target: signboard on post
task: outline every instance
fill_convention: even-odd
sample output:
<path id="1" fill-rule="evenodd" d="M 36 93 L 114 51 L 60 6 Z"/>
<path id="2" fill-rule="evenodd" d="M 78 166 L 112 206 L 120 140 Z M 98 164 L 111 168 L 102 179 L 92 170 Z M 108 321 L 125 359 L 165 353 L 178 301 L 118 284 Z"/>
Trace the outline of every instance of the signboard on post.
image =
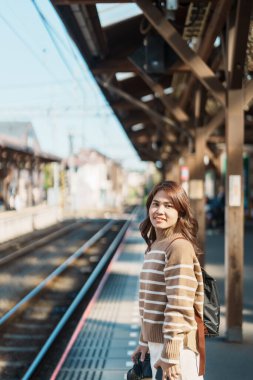
<path id="1" fill-rule="evenodd" d="M 189 168 L 186 166 L 181 166 L 181 181 L 183 181 L 184 182 L 189 180 Z"/>
<path id="2" fill-rule="evenodd" d="M 229 178 L 229 206 L 234 207 L 240 207 L 241 205 L 241 176 L 239 175 L 230 175 Z"/>
<path id="3" fill-rule="evenodd" d="M 203 199 L 204 195 L 204 184 L 203 180 L 199 180 L 195 179 L 197 180 L 190 180 L 189 193 L 189 195 L 190 199 L 195 200 L 199 200 Z"/>

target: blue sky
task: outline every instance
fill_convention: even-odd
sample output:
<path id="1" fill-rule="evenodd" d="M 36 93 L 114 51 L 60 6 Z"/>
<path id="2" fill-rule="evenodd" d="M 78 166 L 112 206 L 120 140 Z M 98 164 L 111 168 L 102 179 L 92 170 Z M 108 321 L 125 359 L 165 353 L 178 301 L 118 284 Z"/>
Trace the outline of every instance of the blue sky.
<path id="1" fill-rule="evenodd" d="M 124 166 L 134 168 L 142 168 L 146 166 L 139 162 L 138 156 L 99 90 L 85 63 L 67 34 L 62 24 L 49 1 L 45 0 L 35 0 L 38 6 L 52 27 L 50 36 L 35 7 L 31 0 L 0 0 L 0 37 L 1 49 L 0 72 L 0 121 L 32 121 L 43 150 L 65 157 L 69 152 L 69 135 L 73 135 L 74 150 L 78 151 L 82 146 L 95 148 L 107 155 L 120 161 Z M 113 3 L 104 7 L 100 6 L 102 12 L 104 24 L 108 23 L 110 14 L 125 14 L 127 10 L 130 16 L 135 11 L 131 6 L 121 5 L 113 8 Z M 59 51 L 53 43 L 52 38 L 54 39 Z"/>

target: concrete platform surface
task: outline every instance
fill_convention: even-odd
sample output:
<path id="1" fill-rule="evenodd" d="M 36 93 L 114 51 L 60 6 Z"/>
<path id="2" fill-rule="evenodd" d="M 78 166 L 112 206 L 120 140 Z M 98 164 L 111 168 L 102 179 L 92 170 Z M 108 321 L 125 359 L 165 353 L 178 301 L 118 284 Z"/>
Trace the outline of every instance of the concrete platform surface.
<path id="1" fill-rule="evenodd" d="M 226 341 L 225 311 L 224 296 L 224 277 L 225 273 L 224 262 L 224 230 L 209 231 L 207 235 L 206 246 L 206 270 L 215 277 L 217 281 L 221 298 L 221 324 L 220 337 L 214 339 L 210 338 L 206 338 L 207 348 L 207 352 L 206 373 L 205 380 L 249 380 L 253 379 L 253 224 L 246 222 L 245 233 L 245 250 L 244 259 L 245 263 L 244 270 L 244 291 L 243 314 L 243 343 L 230 343 Z"/>
<path id="2" fill-rule="evenodd" d="M 58 375 L 56 380 L 121 380 L 126 379 L 126 372 L 132 365 L 130 358 L 131 353 L 138 343 L 139 329 L 138 302 L 138 280 L 145 248 L 145 244 L 138 231 L 138 224 L 134 223 L 125 241 L 123 251 L 118 259 L 113 264 L 111 273 L 97 301 L 94 305 L 84 326 Z M 220 291 L 221 301 L 221 333 L 219 338 L 207 338 L 207 365 L 205 380 L 251 380 L 253 376 L 253 252 L 253 226 L 247 226 L 245 237 L 245 269 L 244 292 L 244 319 L 243 328 L 244 342 L 239 344 L 228 343 L 225 338 L 224 274 L 224 230 L 207 232 L 206 253 L 207 271 L 215 277 Z"/>
<path id="3" fill-rule="evenodd" d="M 126 372 L 132 365 L 130 357 L 133 350 L 138 345 L 139 331 L 138 290 L 138 281 L 144 253 L 145 249 L 145 244 L 137 229 L 137 224 L 134 224 L 132 229 L 129 232 L 123 246 L 123 251 L 117 260 L 113 264 L 108 278 L 82 329 L 58 375 L 56 380 L 122 380 L 126 378 Z"/>

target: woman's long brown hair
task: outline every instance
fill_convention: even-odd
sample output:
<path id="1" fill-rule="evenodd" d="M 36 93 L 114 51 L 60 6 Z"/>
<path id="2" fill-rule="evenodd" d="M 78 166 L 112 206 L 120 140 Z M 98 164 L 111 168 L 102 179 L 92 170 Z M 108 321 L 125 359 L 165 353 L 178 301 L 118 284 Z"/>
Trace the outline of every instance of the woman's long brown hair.
<path id="1" fill-rule="evenodd" d="M 178 212 L 179 216 L 174 230 L 175 233 L 181 233 L 185 239 L 192 243 L 194 248 L 197 255 L 201 254 L 201 250 L 197 241 L 198 223 L 194 217 L 191 208 L 189 199 L 187 195 L 182 186 L 173 181 L 165 181 L 156 185 L 149 194 L 146 203 L 147 218 L 140 224 L 140 231 L 142 236 L 148 245 L 149 250 L 151 245 L 156 239 L 156 233 L 154 228 L 150 221 L 149 214 L 149 210 L 154 197 L 158 191 L 162 190 L 166 192 L 173 206 Z"/>

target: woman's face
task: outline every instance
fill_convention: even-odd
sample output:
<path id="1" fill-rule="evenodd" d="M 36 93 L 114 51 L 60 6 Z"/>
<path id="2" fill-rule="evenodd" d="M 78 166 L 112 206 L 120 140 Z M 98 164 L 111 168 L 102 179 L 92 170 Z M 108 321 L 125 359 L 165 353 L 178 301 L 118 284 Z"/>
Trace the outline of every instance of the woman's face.
<path id="1" fill-rule="evenodd" d="M 151 205 L 149 209 L 149 217 L 152 224 L 155 229 L 167 229 L 175 225 L 178 219 L 178 211 L 173 207 L 167 194 L 164 190 L 159 190 L 155 195 L 152 201 Z"/>

